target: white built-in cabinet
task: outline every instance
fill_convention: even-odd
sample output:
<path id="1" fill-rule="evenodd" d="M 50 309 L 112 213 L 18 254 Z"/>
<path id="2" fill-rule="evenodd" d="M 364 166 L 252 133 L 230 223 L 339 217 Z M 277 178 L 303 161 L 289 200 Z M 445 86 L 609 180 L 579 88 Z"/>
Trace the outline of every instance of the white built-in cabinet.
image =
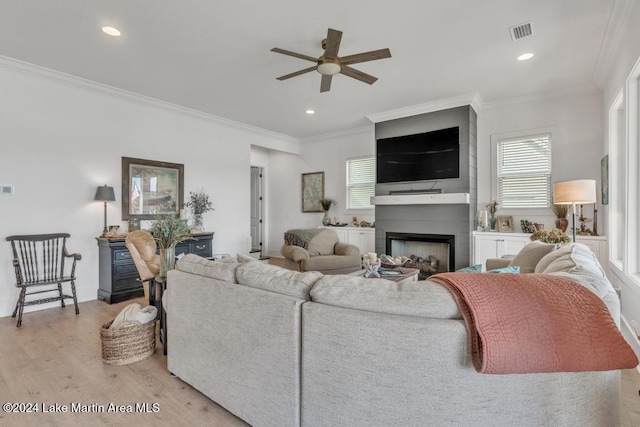
<path id="1" fill-rule="evenodd" d="M 326 227 L 335 231 L 339 238 L 340 242 L 348 243 L 358 247 L 361 254 L 365 254 L 369 252 L 375 252 L 375 228 L 347 227 Z"/>
<path id="2" fill-rule="evenodd" d="M 473 264 L 480 264 L 484 266 L 487 259 L 492 258 L 500 258 L 506 255 L 515 255 L 526 245 L 531 242 L 530 238 L 531 234 L 523 233 L 476 232 L 473 232 Z M 577 242 L 584 244 L 589 247 L 598 259 L 601 265 L 606 269 L 607 251 L 607 240 L 605 236 L 577 236 Z"/>

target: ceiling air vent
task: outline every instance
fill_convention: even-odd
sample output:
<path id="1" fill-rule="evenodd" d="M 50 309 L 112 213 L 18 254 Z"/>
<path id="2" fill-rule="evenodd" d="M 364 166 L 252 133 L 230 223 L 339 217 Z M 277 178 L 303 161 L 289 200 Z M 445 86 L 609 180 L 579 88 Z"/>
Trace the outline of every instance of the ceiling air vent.
<path id="1" fill-rule="evenodd" d="M 520 25 L 514 26 L 509 28 L 512 40 L 514 41 L 533 35 L 532 25 L 529 21 L 529 23 L 525 23 Z"/>
<path id="2" fill-rule="evenodd" d="M 0 195 L 10 195 L 14 194 L 14 188 L 13 186 L 5 185 L 0 185 Z"/>

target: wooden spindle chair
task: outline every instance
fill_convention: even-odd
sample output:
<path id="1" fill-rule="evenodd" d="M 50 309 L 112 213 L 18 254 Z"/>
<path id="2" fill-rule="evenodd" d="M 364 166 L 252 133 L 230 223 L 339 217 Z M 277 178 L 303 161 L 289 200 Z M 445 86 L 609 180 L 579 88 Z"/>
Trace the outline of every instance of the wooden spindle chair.
<path id="1" fill-rule="evenodd" d="M 65 307 L 64 299 L 73 299 L 76 315 L 79 314 L 75 285 L 75 272 L 76 262 L 82 258 L 80 254 L 69 254 L 66 247 L 66 239 L 71 236 L 66 233 L 56 233 L 54 234 L 26 235 L 16 235 L 5 238 L 11 243 L 13 254 L 13 264 L 16 276 L 16 286 L 21 288 L 18 300 L 12 318 L 18 316 L 17 327 L 21 327 L 23 310 L 25 305 L 30 305 L 61 301 L 61 306 Z M 30 300 L 26 301 L 26 296 L 54 292 L 58 295 Z M 64 282 L 69 282 L 71 287 L 72 295 L 63 295 L 62 286 Z M 65 276 L 65 258 L 72 258 L 70 274 Z M 47 285 L 53 288 L 27 292 L 28 288 Z"/>

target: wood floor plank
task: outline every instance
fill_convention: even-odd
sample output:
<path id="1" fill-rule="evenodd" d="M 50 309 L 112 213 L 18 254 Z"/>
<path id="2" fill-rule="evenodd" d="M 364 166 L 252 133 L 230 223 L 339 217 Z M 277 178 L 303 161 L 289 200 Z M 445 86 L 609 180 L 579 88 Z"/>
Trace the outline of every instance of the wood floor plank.
<path id="1" fill-rule="evenodd" d="M 24 314 L 22 328 L 16 328 L 14 319 L 10 317 L 0 318 L 0 402 L 38 403 L 39 413 L 0 413 L 0 426 L 80 426 L 93 425 L 116 426 L 129 425 L 152 426 L 199 425 L 222 426 L 246 426 L 246 424 L 206 397 L 168 372 L 159 340 L 155 352 L 150 358 L 130 365 L 114 366 L 103 363 L 101 354 L 100 327 L 114 318 L 123 307 L 135 301 L 144 305 L 143 298 L 110 305 L 100 301 L 80 303 L 80 315 L 76 316 L 73 307 L 55 308 Z M 76 413 L 42 412 L 42 406 L 63 405 L 70 411 L 72 402 L 95 410 L 89 413 Z M 98 412 L 101 408 L 108 411 L 110 403 L 134 412 Z M 147 412 L 135 412 L 137 404 L 139 411 L 145 403 Z"/>
<path id="2" fill-rule="evenodd" d="M 154 353 L 149 359 L 125 366 L 113 366 L 103 363 L 101 355 L 100 326 L 114 318 L 121 309 L 134 301 L 144 305 L 142 298 L 111 305 L 98 301 L 80 303 L 80 315 L 76 316 L 72 307 L 50 309 L 24 314 L 22 328 L 16 328 L 14 319 L 10 317 L 0 318 L 0 402 L 33 403 L 49 405 L 66 405 L 70 408 L 71 403 L 86 405 L 87 409 L 108 409 L 109 404 L 123 405 L 148 404 L 150 412 L 127 413 L 123 412 L 57 413 L 53 412 L 23 413 L 0 413 L 0 426 L 84 426 L 88 425 L 109 426 L 135 425 L 144 426 L 204 425 L 225 427 L 248 425 L 193 388 L 168 372 L 160 341 Z M 621 426 L 640 426 L 640 374 L 634 369 L 622 371 Z M 159 412 L 153 412 L 153 403 L 158 404 Z"/>

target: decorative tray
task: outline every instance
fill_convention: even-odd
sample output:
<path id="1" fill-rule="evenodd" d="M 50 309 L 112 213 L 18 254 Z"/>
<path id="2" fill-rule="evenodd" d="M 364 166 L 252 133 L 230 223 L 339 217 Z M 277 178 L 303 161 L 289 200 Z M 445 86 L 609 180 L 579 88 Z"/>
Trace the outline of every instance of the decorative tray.
<path id="1" fill-rule="evenodd" d="M 337 223 L 333 224 L 330 224 L 331 227 L 344 227 L 348 224 L 346 223 Z"/>

